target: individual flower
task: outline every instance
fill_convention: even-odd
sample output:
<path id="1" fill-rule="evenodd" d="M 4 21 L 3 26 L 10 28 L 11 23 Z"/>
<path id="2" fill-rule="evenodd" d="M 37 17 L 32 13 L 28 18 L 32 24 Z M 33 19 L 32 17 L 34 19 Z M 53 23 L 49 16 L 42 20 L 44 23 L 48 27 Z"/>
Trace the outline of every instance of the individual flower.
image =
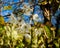
<path id="1" fill-rule="evenodd" d="M 17 19 L 14 15 L 13 12 L 10 17 L 8 18 L 10 18 L 9 23 L 17 24 L 18 23 Z"/>
<path id="2" fill-rule="evenodd" d="M 42 15 L 40 18 L 38 14 L 34 14 L 33 16 L 33 20 L 36 22 L 40 22 L 43 23 L 44 22 L 44 18 L 42 18 Z"/>
<path id="3" fill-rule="evenodd" d="M 17 31 L 13 30 L 12 32 L 12 36 L 11 34 L 12 38 L 17 39 L 18 37 L 18 35 Z"/>
<path id="4" fill-rule="evenodd" d="M 31 26 L 29 24 L 25 23 L 23 25 L 22 23 L 21 30 L 22 28 L 23 32 L 28 32 L 26 33 L 30 32 Z"/>
<path id="5" fill-rule="evenodd" d="M 27 34 L 24 35 L 26 42 L 29 42 L 30 44 L 31 39 L 31 35 Z"/>
<path id="6" fill-rule="evenodd" d="M 34 14 L 33 16 L 33 20 L 37 21 L 39 19 L 38 14 Z"/>

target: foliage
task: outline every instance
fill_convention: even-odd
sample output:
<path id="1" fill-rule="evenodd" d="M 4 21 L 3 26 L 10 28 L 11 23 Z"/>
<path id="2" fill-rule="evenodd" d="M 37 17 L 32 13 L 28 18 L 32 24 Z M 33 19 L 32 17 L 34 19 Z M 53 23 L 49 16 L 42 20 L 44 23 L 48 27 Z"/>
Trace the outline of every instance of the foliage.
<path id="1" fill-rule="evenodd" d="M 42 5 L 42 9 L 44 14 L 45 12 L 44 17 L 43 19 L 47 19 L 47 20 L 44 24 L 40 22 L 36 22 L 39 20 L 42 20 L 38 17 L 41 12 L 42 15 L 41 11 L 38 15 L 37 13 L 35 14 L 33 13 L 34 9 L 34 7 L 29 8 L 31 7 L 25 4 L 24 5 L 22 9 L 19 9 L 15 8 L 17 9 L 13 11 L 13 14 L 12 12 L 10 16 L 6 16 L 9 17 L 10 20 L 6 23 L 4 20 L 3 16 L 0 15 L 0 48 L 59 48 L 60 46 L 60 28 L 58 29 L 54 26 L 52 25 L 51 20 L 50 18 L 50 21 L 47 17 L 51 18 L 51 16 L 52 16 L 50 12 L 51 12 L 48 6 L 47 7 L 44 7 L 45 5 L 49 3 L 51 5 L 52 3 L 52 11 L 54 12 L 57 10 L 53 10 L 55 7 L 54 3 L 59 3 L 59 1 L 53 0 L 55 1 L 51 0 L 48 0 L 50 1 L 44 0 L 46 1 L 39 2 L 38 6 L 39 5 Z M 26 15 L 30 17 L 30 21 L 33 21 L 34 23 L 35 24 L 30 23 L 32 22 L 26 23 L 24 19 L 23 20 L 24 17 L 24 15 Z M 7 10 L 8 9 L 9 10 L 13 7 L 9 6 L 5 6 L 4 9 Z M 38 11 L 40 11 L 39 9 Z M 48 10 L 47 8 L 48 7 Z"/>
<path id="2" fill-rule="evenodd" d="M 11 10 L 12 8 L 12 6 L 4 6 L 4 10 Z"/>
<path id="3" fill-rule="evenodd" d="M 43 47 L 46 48 L 48 46 L 48 47 L 53 48 L 53 46 L 56 46 L 56 48 L 59 48 L 59 44 L 60 44 L 59 40 L 60 41 L 60 37 L 59 36 L 54 36 L 55 35 L 55 31 L 54 30 L 53 31 L 50 31 L 49 27 L 41 24 L 41 23 L 38 23 L 38 25 L 37 24 L 36 22 L 34 26 L 30 28 L 30 27 L 28 29 L 26 28 L 27 26 L 32 26 L 30 24 L 27 24 L 25 23 L 25 24 L 21 24 L 22 22 L 24 23 L 23 21 L 19 22 L 19 20 L 14 17 L 12 19 L 15 18 L 16 19 L 15 21 L 13 20 L 8 23 L 7 23 L 7 25 L 3 26 L 5 28 L 1 30 L 2 27 L 0 27 L 0 46 L 2 48 L 2 47 L 8 47 L 8 48 L 25 48 L 25 47 L 28 47 L 29 48 L 31 47 L 31 48 L 35 48 L 36 47 L 36 48 L 39 47 L 39 48 L 43 48 Z M 15 23 L 15 22 L 17 22 Z M 40 25 L 38 26 L 38 25 Z M 40 27 L 38 28 L 38 27 Z M 16 21 L 17 20 L 17 21 Z M 13 21 L 14 21 L 14 22 Z M 19 22 L 19 23 L 18 22 Z M 17 24 L 18 24 L 18 25 Z M 58 32 L 59 32 L 59 31 Z M 46 42 L 47 41 L 47 42 Z"/>

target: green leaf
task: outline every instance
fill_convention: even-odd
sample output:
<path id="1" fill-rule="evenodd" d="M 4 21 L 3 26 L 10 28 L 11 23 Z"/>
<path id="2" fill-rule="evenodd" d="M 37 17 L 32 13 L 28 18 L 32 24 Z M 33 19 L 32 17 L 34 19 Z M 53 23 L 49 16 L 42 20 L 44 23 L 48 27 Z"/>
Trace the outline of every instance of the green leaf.
<path id="1" fill-rule="evenodd" d="M 4 6 L 4 10 L 11 10 L 12 8 L 12 6 Z"/>
<path id="2" fill-rule="evenodd" d="M 40 4 L 45 5 L 47 4 L 47 1 L 45 1 Z"/>
<path id="3" fill-rule="evenodd" d="M 4 24 L 5 23 L 4 20 L 3 16 L 0 15 L 0 24 Z"/>
<path id="4" fill-rule="evenodd" d="M 51 36 L 51 32 L 49 27 L 48 26 L 44 26 L 44 28 L 49 39 Z"/>
<path id="5" fill-rule="evenodd" d="M 24 45 L 21 41 L 20 44 L 17 44 L 16 48 L 23 48 L 24 46 Z"/>
<path id="6" fill-rule="evenodd" d="M 55 40 L 54 43 L 56 48 L 59 48 L 59 42 L 58 44 Z"/>
<path id="7" fill-rule="evenodd" d="M 58 32 L 58 36 L 60 36 L 60 30 L 59 28 L 57 34 Z"/>

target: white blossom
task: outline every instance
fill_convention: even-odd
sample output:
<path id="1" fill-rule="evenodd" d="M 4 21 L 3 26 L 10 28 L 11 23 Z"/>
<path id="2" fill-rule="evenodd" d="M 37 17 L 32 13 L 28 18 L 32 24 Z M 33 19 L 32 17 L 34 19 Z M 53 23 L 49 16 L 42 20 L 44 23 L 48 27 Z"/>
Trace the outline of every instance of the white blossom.
<path id="1" fill-rule="evenodd" d="M 40 17 L 39 18 L 38 14 L 34 14 L 33 16 L 33 20 L 39 22 L 43 21 L 45 19 Z"/>
<path id="2" fill-rule="evenodd" d="M 34 14 L 33 16 L 33 20 L 37 21 L 39 19 L 38 14 Z"/>
<path id="3" fill-rule="evenodd" d="M 26 41 L 29 42 L 31 41 L 31 35 L 27 34 L 24 35 Z"/>
<path id="4" fill-rule="evenodd" d="M 17 31 L 14 30 L 10 33 L 12 33 L 12 38 L 17 39 L 18 38 L 18 34 Z"/>

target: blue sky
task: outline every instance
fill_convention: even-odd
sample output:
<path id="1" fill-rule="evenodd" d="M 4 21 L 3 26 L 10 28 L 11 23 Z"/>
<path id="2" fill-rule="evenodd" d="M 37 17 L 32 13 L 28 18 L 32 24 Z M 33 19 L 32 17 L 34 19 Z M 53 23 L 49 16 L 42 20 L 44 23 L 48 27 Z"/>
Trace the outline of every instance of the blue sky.
<path id="1" fill-rule="evenodd" d="M 13 5 L 12 6 L 12 10 L 5 10 L 3 9 L 1 13 L 1 15 L 4 15 L 2 16 L 9 14 L 7 13 L 12 13 L 15 7 L 16 9 L 17 7 L 17 5 L 15 4 Z M 39 17 L 43 18 L 43 12 L 39 6 L 36 6 L 35 9 L 34 14 L 38 14 L 39 16 Z M 3 0 L 1 1 L 7 2 L 7 3 L 2 6 L 8 6 L 9 5 L 8 2 L 13 3 L 12 2 L 12 1 L 15 2 L 19 2 L 19 0 Z M 53 16 L 51 20 L 53 21 L 51 21 L 54 26 L 55 26 L 56 22 L 56 20 Z M 60 14 L 60 10 L 57 10 L 55 14 L 55 16 L 59 15 Z M 26 14 L 25 19 L 26 21 L 26 18 L 28 21 L 27 22 L 30 20 L 28 19 L 27 18 L 29 18 Z M 28 0 L 24 0 L 25 3 L 28 3 Z M 5 18 L 5 21 L 8 21 L 8 18 Z M 37 1 L 39 0 L 36 0 L 36 3 L 39 3 Z M 39 12 L 39 10 L 40 10 L 40 11 Z M 42 11 L 42 12 L 41 13 L 41 11 Z M 43 21 L 42 20 L 42 22 L 43 22 Z"/>

